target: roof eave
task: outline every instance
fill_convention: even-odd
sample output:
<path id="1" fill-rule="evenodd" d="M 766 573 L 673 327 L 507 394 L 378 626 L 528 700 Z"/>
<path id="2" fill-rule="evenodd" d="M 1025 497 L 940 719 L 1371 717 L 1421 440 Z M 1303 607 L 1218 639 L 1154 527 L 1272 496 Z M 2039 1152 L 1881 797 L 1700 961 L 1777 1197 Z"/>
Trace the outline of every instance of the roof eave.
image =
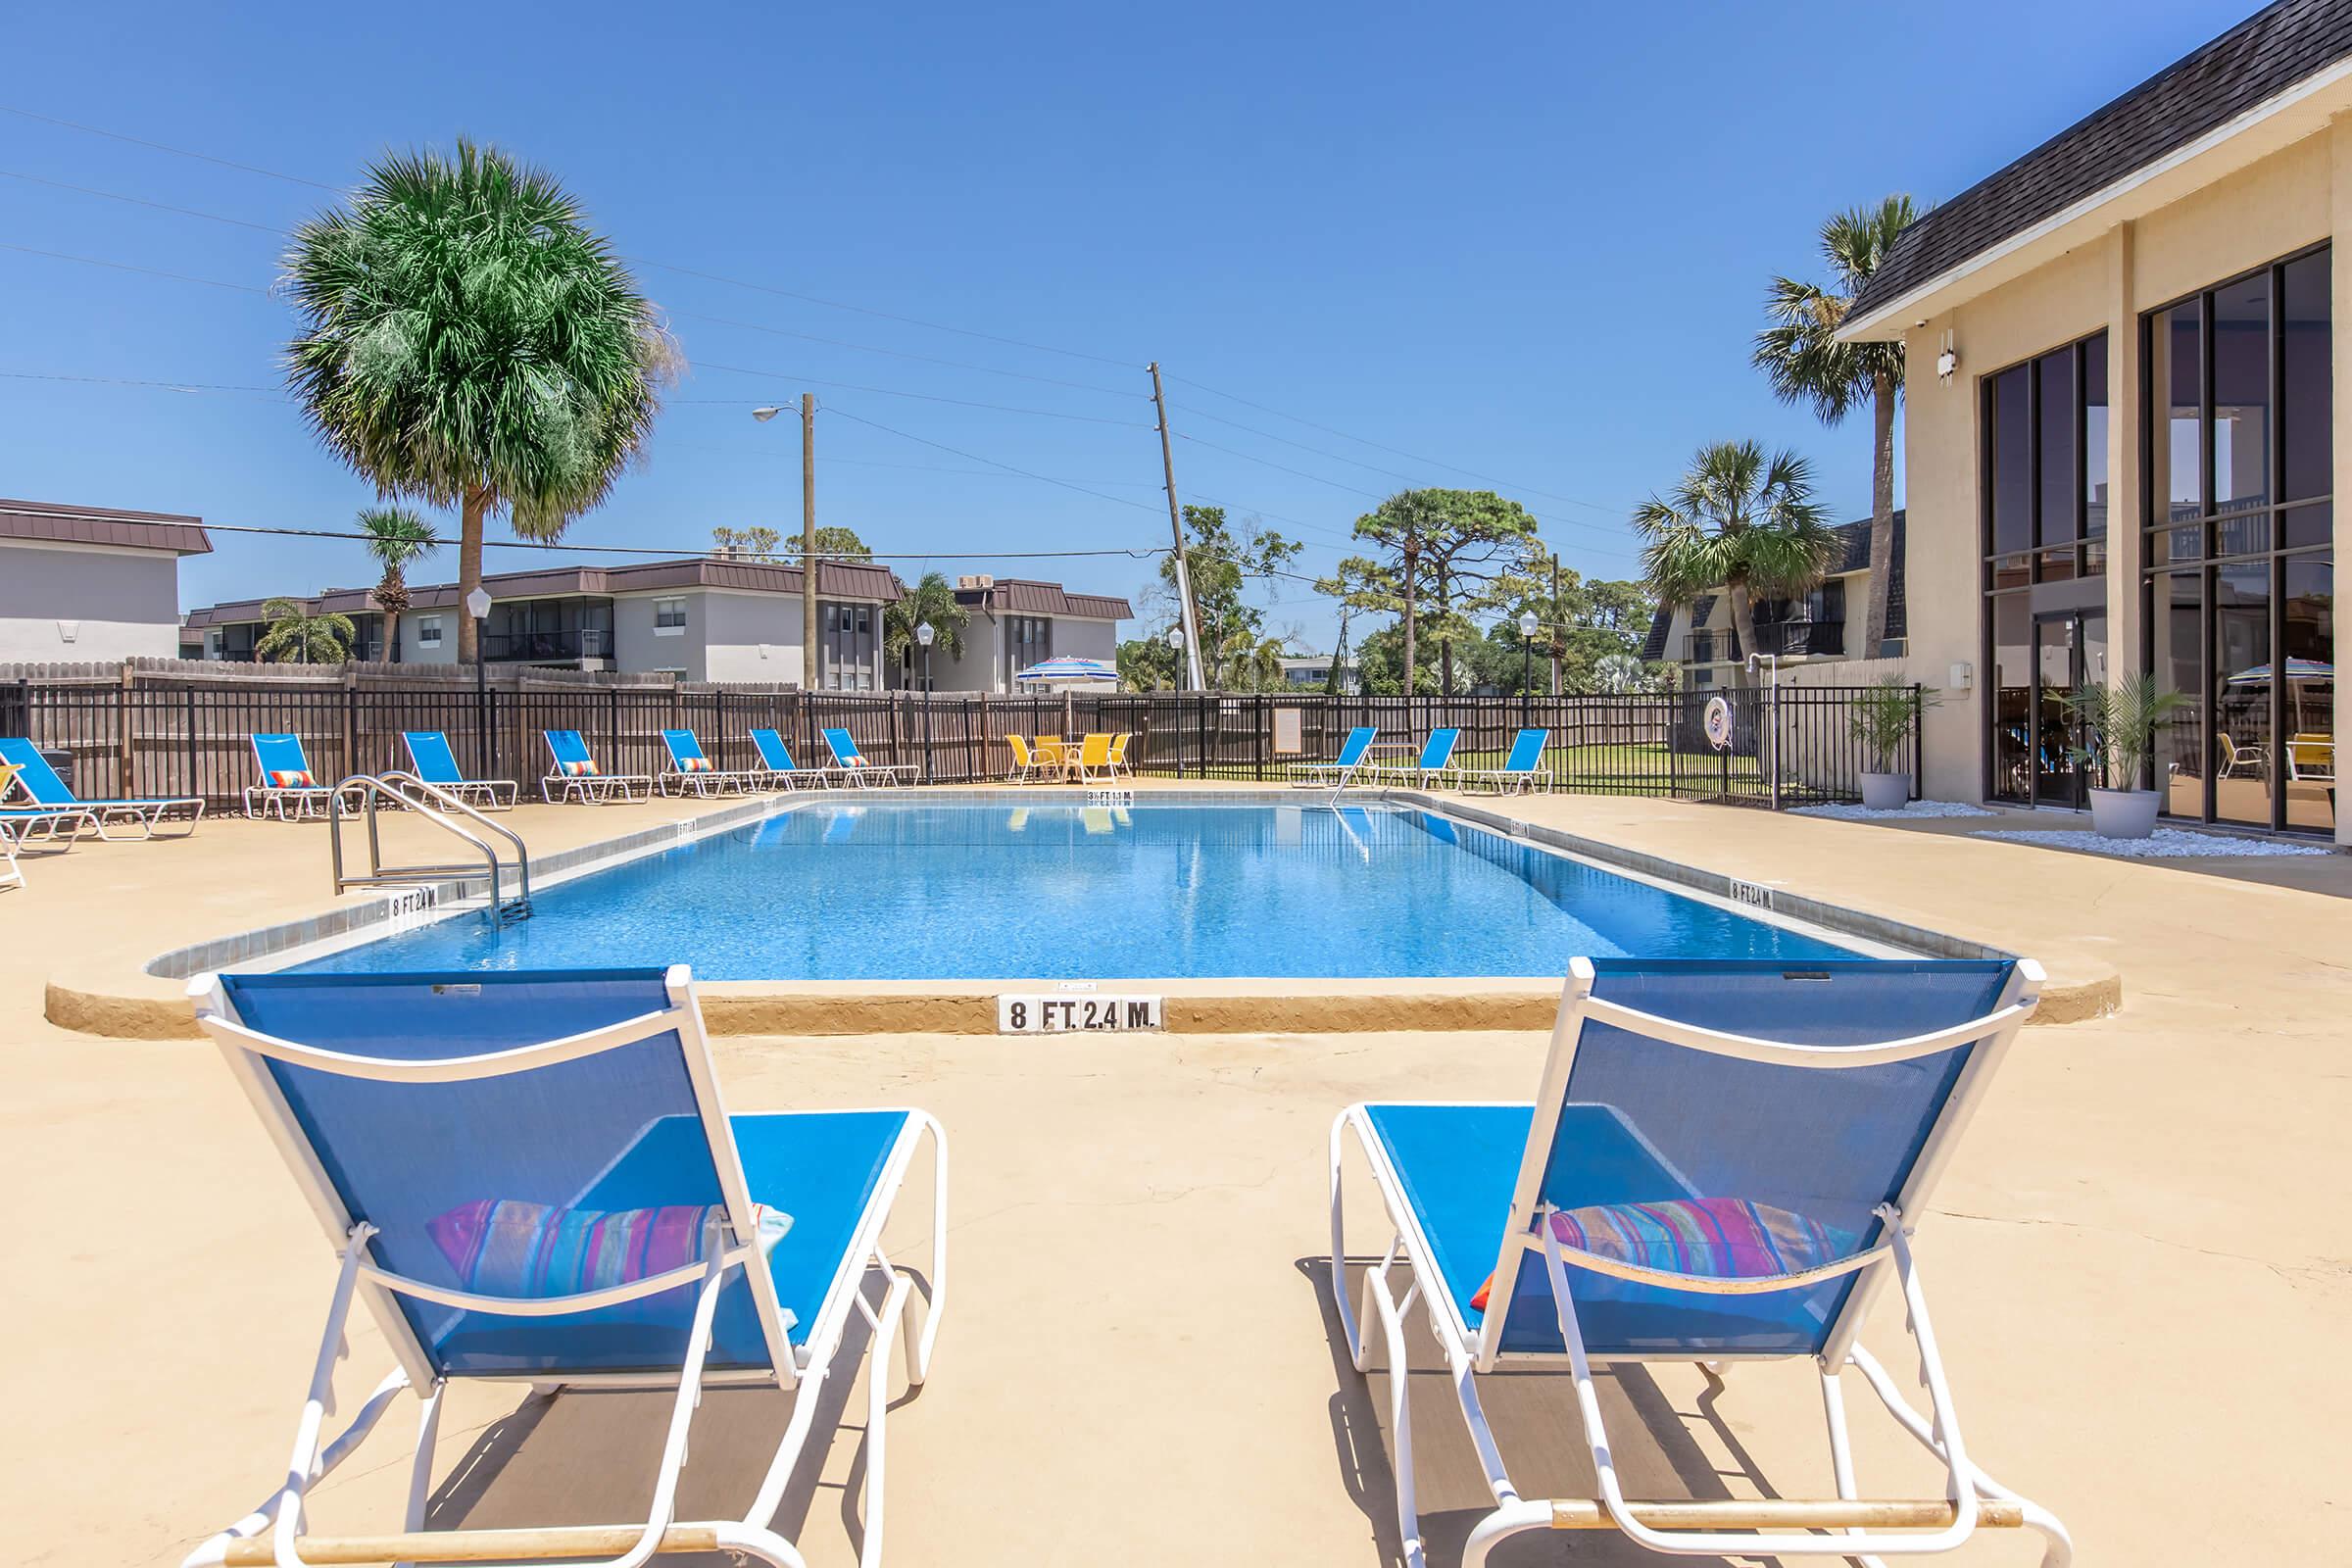
<path id="1" fill-rule="evenodd" d="M 2328 119 L 2352 106 L 2352 58 L 2337 61 L 2220 125 L 1877 306 L 1849 316 L 1834 334 L 1841 341 L 1896 341 L 1916 325 L 1960 307 L 2121 223 L 2140 217 L 2325 128 Z"/>

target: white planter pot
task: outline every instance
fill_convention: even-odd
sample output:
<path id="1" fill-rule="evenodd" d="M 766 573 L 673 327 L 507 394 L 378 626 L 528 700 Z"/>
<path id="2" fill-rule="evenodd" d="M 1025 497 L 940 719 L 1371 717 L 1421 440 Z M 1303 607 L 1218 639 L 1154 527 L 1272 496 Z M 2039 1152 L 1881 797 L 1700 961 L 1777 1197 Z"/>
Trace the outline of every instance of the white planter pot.
<path id="1" fill-rule="evenodd" d="M 1912 777 L 1907 773 L 1885 773 L 1864 771 L 1859 774 L 1862 803 L 1865 808 L 1875 810 L 1900 810 L 1908 804 Z"/>
<path id="2" fill-rule="evenodd" d="M 2154 790 L 2112 790 L 2093 788 L 2088 791 L 2093 830 L 2102 837 L 2132 840 L 2151 837 L 2157 822 L 2160 795 Z"/>

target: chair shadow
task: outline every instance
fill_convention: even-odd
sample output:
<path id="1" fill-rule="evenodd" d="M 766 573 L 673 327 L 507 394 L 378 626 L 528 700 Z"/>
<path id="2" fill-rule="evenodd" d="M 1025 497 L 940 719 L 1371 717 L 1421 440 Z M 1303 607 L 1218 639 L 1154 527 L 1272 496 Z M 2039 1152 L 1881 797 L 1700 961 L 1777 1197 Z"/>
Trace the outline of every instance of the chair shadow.
<path id="1" fill-rule="evenodd" d="M 1420 1527 L 1429 1568 L 1456 1568 L 1470 1533 L 1494 1505 L 1455 1398 L 1446 1362 L 1417 1306 L 1407 1319 L 1406 1357 Z M 1324 1328 L 1337 1388 L 1328 1404 L 1342 1483 L 1371 1526 L 1379 1559 L 1390 1568 L 1403 1568 L 1388 1408 L 1387 1354 L 1376 1332 L 1369 1373 L 1358 1373 L 1348 1359 L 1333 1295 L 1332 1259 L 1313 1255 L 1294 1264 L 1311 1286 Z M 1503 1371 L 1480 1378 L 1479 1395 L 1494 1437 L 1521 1496 L 1593 1497 L 1598 1486 L 1565 1371 Z M 1631 1495 L 1653 1498 L 1726 1498 L 1733 1494 L 1719 1469 L 1690 1436 L 1682 1417 L 1645 1368 L 1629 1363 L 1601 1371 L 1596 1382 L 1621 1482 Z M 1567 1537 L 1566 1557 L 1577 1564 L 1655 1566 L 1664 1559 L 1611 1532 L 1580 1532 Z M 1497 1568 L 1561 1560 L 1562 1537 L 1538 1531 L 1503 1544 L 1489 1560 Z M 1700 1400 L 1702 1417 L 1726 1440 L 1745 1479 L 1761 1495 L 1776 1495 L 1713 1408 L 1714 1387 Z M 1742 1554 L 1730 1557 L 1676 1557 L 1673 1561 L 1745 1568 L 1782 1559 Z M 1350 1302 L 1361 1299 L 1362 1259 L 1346 1264 Z"/>
<path id="2" fill-rule="evenodd" d="M 428 1498 L 424 1528 L 432 1531 L 641 1523 L 649 1510 L 675 1389 L 624 1390 L 570 1388 L 550 1396 L 534 1393 L 477 1434 Z M 688 1434 L 689 1461 L 680 1474 L 675 1515 L 678 1520 L 739 1519 L 751 1507 L 789 1422 L 796 1397 L 770 1385 L 706 1386 Z M 861 1422 L 844 1422 L 864 1357 L 877 1348 L 863 1315 L 853 1312 L 793 1475 L 767 1529 L 798 1542 L 823 1491 L 840 1491 L 840 1515 L 854 1549 L 862 1546 L 863 1525 L 859 1493 L 868 1455 Z M 849 1472 L 841 1482 L 824 1478 L 834 1440 L 845 1428 L 861 1434 Z M 703 1568 L 736 1568 L 742 1559 L 719 1552 L 665 1555 L 660 1561 Z M 886 1345 L 886 1376 L 903 1379 L 894 1345 Z M 912 1400 L 919 1391 L 906 1387 L 888 1402 L 893 1413 Z M 931 1283 L 921 1278 L 917 1294 L 927 1299 Z"/>

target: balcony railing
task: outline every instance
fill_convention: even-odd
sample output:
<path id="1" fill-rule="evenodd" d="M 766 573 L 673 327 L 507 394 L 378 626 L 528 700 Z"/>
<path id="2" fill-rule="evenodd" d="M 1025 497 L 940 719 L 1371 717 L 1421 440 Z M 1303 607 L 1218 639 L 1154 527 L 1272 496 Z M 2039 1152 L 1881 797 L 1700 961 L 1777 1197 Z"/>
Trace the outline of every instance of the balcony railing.
<path id="1" fill-rule="evenodd" d="M 483 638 L 483 657 L 490 662 L 543 662 L 612 656 L 612 634 L 605 629 L 551 632 L 490 632 Z"/>
<path id="2" fill-rule="evenodd" d="M 1843 655 L 1844 621 L 1835 620 L 1789 621 L 1761 624 L 1756 627 L 1756 639 L 1761 653 L 1784 657 Z"/>
<path id="3" fill-rule="evenodd" d="M 1695 631 L 1686 637 L 1684 662 L 1696 664 L 1739 662 L 1742 658 L 1737 633 L 1727 629 Z"/>

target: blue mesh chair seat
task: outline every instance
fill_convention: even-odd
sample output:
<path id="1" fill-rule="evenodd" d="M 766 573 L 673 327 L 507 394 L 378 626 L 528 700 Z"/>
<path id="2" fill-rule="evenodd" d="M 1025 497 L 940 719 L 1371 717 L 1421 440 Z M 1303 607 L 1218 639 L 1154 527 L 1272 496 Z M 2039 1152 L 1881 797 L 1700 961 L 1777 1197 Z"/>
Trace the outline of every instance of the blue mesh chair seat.
<path id="1" fill-rule="evenodd" d="M 1363 1150 L 1396 1236 L 1387 1255 L 1364 1273 L 1359 1316 L 1344 1279 L 1334 1279 L 1338 1310 L 1354 1366 L 1367 1367 L 1370 1332 L 1385 1334 L 1392 1369 L 1403 1366 L 1402 1314 L 1417 1300 L 1444 1353 L 1498 1507 L 1473 1530 L 1463 1561 L 1474 1568 L 1501 1539 L 1556 1524 L 1555 1503 L 1519 1497 L 1477 1401 L 1476 1375 L 1513 1364 L 1567 1369 L 1602 1494 L 1556 1504 L 1660 1552 L 1895 1555 L 1952 1548 L 1982 1524 L 2036 1529 L 2052 1568 L 2071 1550 L 2055 1518 L 1995 1483 L 1965 1454 L 1911 1258 L 1909 1235 L 1950 1148 L 2034 1004 L 2040 971 L 2022 960 L 1575 960 L 1537 1100 L 1516 1103 L 1364 1103 L 1343 1113 L 1332 1129 L 1331 1210 L 1335 1270 L 1345 1256 L 1342 1162 L 1349 1139 Z M 1619 1491 L 1590 1369 L 1616 1360 L 1738 1361 L 1796 1358 L 1819 1363 L 1828 1409 L 1840 1413 L 1838 1373 L 1854 1367 L 1947 1467 L 1948 1496 L 1910 1504 L 1868 1503 L 1855 1494 L 1841 1413 L 1830 1422 L 1841 1496 L 1834 1505 L 1638 1503 Z M 1856 1337 L 1869 1298 L 1889 1285 L 1902 1291 L 1935 1416 L 1920 1417 Z M 1409 1564 L 1421 1561 L 1404 1379 L 1391 1376 L 1400 1525 Z M 1399 1297 L 1387 1276 L 1405 1267 L 1414 1287 Z"/>
<path id="2" fill-rule="evenodd" d="M 1491 788 L 1499 793 L 1514 791 L 1528 792 L 1550 788 L 1550 777 L 1541 766 L 1549 732 L 1547 728 L 1524 728 L 1518 731 L 1501 766 L 1497 768 L 1456 769 L 1455 776 L 1466 786 L 1474 785 Z"/>
<path id="3" fill-rule="evenodd" d="M 1452 760 L 1460 739 L 1460 728 L 1448 726 L 1431 730 L 1416 758 L 1408 763 L 1379 767 L 1374 770 L 1379 780 L 1426 788 L 1442 786 L 1451 771 Z"/>
<path id="4" fill-rule="evenodd" d="M 159 825 L 170 819 L 184 824 L 176 837 L 191 834 L 204 813 L 205 802 L 201 797 L 78 797 L 27 737 L 0 737 L 0 765 L 15 769 L 15 788 L 36 809 L 57 813 L 51 825 L 84 819 L 103 838 L 113 838 L 116 826 L 135 827 L 140 838 L 156 836 Z M 6 800 L 10 792 L 0 789 L 0 800 Z"/>
<path id="5" fill-rule="evenodd" d="M 426 732 L 404 732 L 403 740 L 416 775 L 423 783 L 482 809 L 508 809 L 515 804 L 519 786 L 511 780 L 469 778 L 461 767 L 446 734 L 439 730 Z"/>
<path id="6" fill-rule="evenodd" d="M 354 1303 L 372 1314 L 399 1363 L 346 1436 L 322 1451 L 331 1469 L 404 1386 L 427 1400 L 411 1511 L 419 1518 L 441 1388 L 456 1379 L 523 1379 L 537 1385 L 647 1383 L 677 1390 L 646 1541 L 669 1530 L 688 1419 L 706 1381 L 765 1381 L 796 1393 L 793 1416 L 759 1495 L 741 1519 L 716 1525 L 718 1544 L 769 1563 L 799 1563 L 795 1549 L 768 1530 L 854 1316 L 867 1317 L 884 1351 L 868 1380 L 869 1475 L 878 1475 L 891 1332 L 918 1298 L 928 1298 L 906 1341 L 908 1382 L 923 1381 L 944 1298 L 944 1214 L 935 1215 L 932 1265 L 923 1289 L 881 1250 L 880 1232 L 923 1139 L 935 1143 L 934 1204 L 944 1204 L 945 1142 L 931 1117 L 909 1109 L 725 1113 L 691 984 L 681 969 L 580 972 L 226 976 L 197 981 L 199 1016 L 282 1145 L 344 1265 L 317 1374 L 328 1378 Z M 305 1483 L 191 1553 L 189 1564 L 267 1561 L 300 1530 Z M 612 1528 L 568 1538 L 583 1558 L 609 1555 Z M 878 1539 L 879 1490 L 868 1487 L 868 1540 Z"/>

